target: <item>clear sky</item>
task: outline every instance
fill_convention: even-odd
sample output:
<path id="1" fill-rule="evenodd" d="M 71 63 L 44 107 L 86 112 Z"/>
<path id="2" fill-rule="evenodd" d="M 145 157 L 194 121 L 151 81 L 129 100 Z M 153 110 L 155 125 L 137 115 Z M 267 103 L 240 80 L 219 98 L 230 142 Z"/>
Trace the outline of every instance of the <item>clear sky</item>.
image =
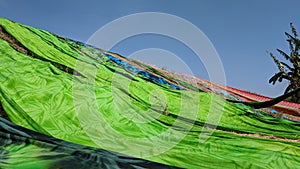
<path id="1" fill-rule="evenodd" d="M 216 49 L 221 59 L 226 73 L 227 85 L 245 90 L 270 96 L 276 96 L 281 94 L 287 84 L 286 83 L 273 85 L 268 84 L 268 80 L 277 70 L 276 66 L 266 52 L 267 49 L 277 55 L 275 49 L 279 48 L 287 51 L 288 48 L 285 40 L 284 31 L 290 31 L 288 23 L 293 22 L 295 27 L 300 31 L 300 14 L 299 10 L 300 4 L 300 0 L 287 0 L 283 1 L 275 0 L 205 0 L 108 0 L 88 0 L 84 1 L 66 0 L 53 0 L 49 1 L 33 0 L 0 0 L 0 16 L 8 19 L 55 33 L 76 40 L 85 42 L 100 28 L 106 24 L 114 20 L 127 15 L 140 12 L 160 12 L 172 14 L 182 18 L 190 22 L 199 28 L 210 40 Z M 158 48 L 164 50 L 165 56 L 158 57 L 156 52 L 150 61 L 148 56 L 144 58 L 137 58 L 177 71 L 184 71 L 168 65 L 168 57 L 172 57 L 170 53 L 173 53 L 186 63 L 196 76 L 208 79 L 207 73 L 206 73 L 202 63 L 197 60 L 195 54 L 187 47 L 180 42 L 170 38 L 154 35 L 144 35 L 129 38 L 121 42 L 111 49 L 114 52 L 119 53 L 125 56 L 132 56 L 142 50 L 146 50 L 149 48 Z M 162 63 L 158 63 L 159 58 Z"/>

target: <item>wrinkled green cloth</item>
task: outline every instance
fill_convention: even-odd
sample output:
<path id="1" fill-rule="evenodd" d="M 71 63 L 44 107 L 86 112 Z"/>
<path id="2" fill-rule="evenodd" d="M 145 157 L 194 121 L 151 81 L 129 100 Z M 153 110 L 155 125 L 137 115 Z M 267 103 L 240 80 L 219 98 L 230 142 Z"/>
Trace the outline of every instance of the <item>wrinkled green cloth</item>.
<path id="1" fill-rule="evenodd" d="M 148 161 L 127 156 L 123 154 L 108 151 L 84 146 L 64 141 L 29 130 L 14 124 L 0 117 L 0 146 L 1 144 L 0 153 L 0 168 L 42 169 L 71 168 L 94 169 L 124 169 L 122 168 L 133 169 L 137 168 L 142 169 L 152 168 L 161 169 L 171 169 L 176 167 L 174 167 Z"/>
<path id="2" fill-rule="evenodd" d="M 239 133 L 261 134 L 300 140 L 300 123 L 270 117 L 262 112 L 253 110 L 249 107 L 238 104 L 230 103 L 212 93 L 172 90 L 147 81 L 140 77 L 124 70 L 105 58 L 102 51 L 70 41 L 40 30 L 22 25 L 0 18 L 0 25 L 27 49 L 33 53 L 35 58 L 21 53 L 12 48 L 8 43 L 0 38 L 0 100 L 11 121 L 26 128 L 46 135 L 82 145 L 113 151 L 167 165 L 185 168 L 297 168 L 300 164 L 300 143 L 287 142 L 275 140 L 240 136 L 228 133 L 232 131 Z M 70 74 L 62 71 L 67 68 L 78 71 L 82 76 Z M 209 131 L 214 127 L 218 128 L 210 135 Z"/>

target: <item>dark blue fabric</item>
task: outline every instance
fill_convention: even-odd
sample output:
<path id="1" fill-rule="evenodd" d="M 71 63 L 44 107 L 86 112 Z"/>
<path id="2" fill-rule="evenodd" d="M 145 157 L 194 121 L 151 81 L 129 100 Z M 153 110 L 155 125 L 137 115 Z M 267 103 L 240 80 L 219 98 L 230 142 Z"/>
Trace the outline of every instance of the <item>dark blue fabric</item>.
<path id="1" fill-rule="evenodd" d="M 113 168 L 124 169 L 122 168 L 131 169 L 175 169 L 175 167 L 146 160 L 107 150 L 98 148 L 94 148 L 72 143 L 42 134 L 22 127 L 12 123 L 4 118 L 0 117 L 0 153 L 0 164 L 6 164 L 10 169 L 10 165 L 15 168 L 13 163 L 6 163 L 6 159 L 8 162 L 11 159 L 16 162 L 22 158 L 19 154 L 23 154 L 23 158 L 29 157 L 29 159 L 33 157 L 42 162 L 47 161 L 51 161 L 48 168 L 78 168 L 85 169 L 96 168 L 109 169 Z M 26 160 L 25 166 L 34 162 Z M 30 151 L 26 150 L 26 147 L 30 147 L 34 150 Z M 14 149 L 14 151 L 9 152 L 12 148 L 10 147 L 19 147 Z M 38 162 L 40 161 L 33 161 Z"/>

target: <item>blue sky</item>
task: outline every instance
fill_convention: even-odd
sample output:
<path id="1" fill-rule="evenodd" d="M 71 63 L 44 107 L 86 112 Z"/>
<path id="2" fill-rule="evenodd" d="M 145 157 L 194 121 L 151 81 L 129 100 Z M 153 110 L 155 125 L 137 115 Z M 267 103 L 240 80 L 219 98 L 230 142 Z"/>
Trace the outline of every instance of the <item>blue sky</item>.
<path id="1" fill-rule="evenodd" d="M 284 31 L 290 31 L 288 23 L 293 22 L 295 27 L 300 30 L 300 16 L 299 11 L 300 1 L 296 0 L 287 0 L 283 1 L 269 0 L 254 0 L 250 1 L 240 0 L 189 0 L 185 1 L 181 0 L 109 0 L 105 1 L 95 0 L 80 1 L 62 0 L 41 1 L 37 0 L 24 1 L 20 0 L 0 0 L 0 16 L 11 20 L 42 29 L 83 42 L 87 41 L 97 30 L 106 24 L 114 20 L 127 15 L 140 12 L 162 12 L 178 16 L 190 22 L 199 28 L 210 40 L 219 54 L 225 70 L 227 85 L 269 96 L 276 96 L 281 94 L 287 84 L 285 83 L 273 85 L 269 84 L 268 80 L 277 70 L 276 66 L 266 52 L 267 49 L 277 55 L 275 49 L 279 48 L 287 51 L 287 44 L 285 40 Z M 208 76 L 203 65 L 189 48 L 180 42 L 168 37 L 146 34 L 148 35 L 140 35 L 129 38 L 119 43 L 110 50 L 125 56 L 129 56 L 138 51 L 150 48 L 158 48 L 169 52 L 161 52 L 166 55 L 165 59 L 161 59 L 161 65 L 175 71 L 182 71 L 168 64 L 167 54 L 173 53 L 186 63 L 196 76 L 208 79 Z M 157 65 L 159 57 L 155 57 L 151 60 L 145 56 L 144 61 L 152 61 Z M 160 53 L 153 53 L 157 55 Z"/>

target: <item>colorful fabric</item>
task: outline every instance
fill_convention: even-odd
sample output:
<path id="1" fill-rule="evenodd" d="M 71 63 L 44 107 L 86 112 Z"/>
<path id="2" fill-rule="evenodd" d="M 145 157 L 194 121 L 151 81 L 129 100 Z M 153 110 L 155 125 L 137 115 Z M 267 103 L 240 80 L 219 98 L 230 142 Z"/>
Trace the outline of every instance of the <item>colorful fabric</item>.
<path id="1" fill-rule="evenodd" d="M 241 104 L 236 104 L 228 102 L 217 93 L 186 90 L 181 86 L 171 83 L 171 79 L 160 77 L 154 72 L 147 71 L 131 65 L 129 61 L 114 56 L 109 52 L 101 50 L 54 35 L 48 32 L 15 23 L 5 19 L 0 19 L 1 30 L 0 49 L 0 100 L 9 122 L 0 117 L 0 133 L 1 139 L 0 168 L 72 168 L 71 164 L 79 168 L 222 168 L 297 168 L 300 164 L 300 123 L 280 118 L 275 118 L 263 112 Z"/>

